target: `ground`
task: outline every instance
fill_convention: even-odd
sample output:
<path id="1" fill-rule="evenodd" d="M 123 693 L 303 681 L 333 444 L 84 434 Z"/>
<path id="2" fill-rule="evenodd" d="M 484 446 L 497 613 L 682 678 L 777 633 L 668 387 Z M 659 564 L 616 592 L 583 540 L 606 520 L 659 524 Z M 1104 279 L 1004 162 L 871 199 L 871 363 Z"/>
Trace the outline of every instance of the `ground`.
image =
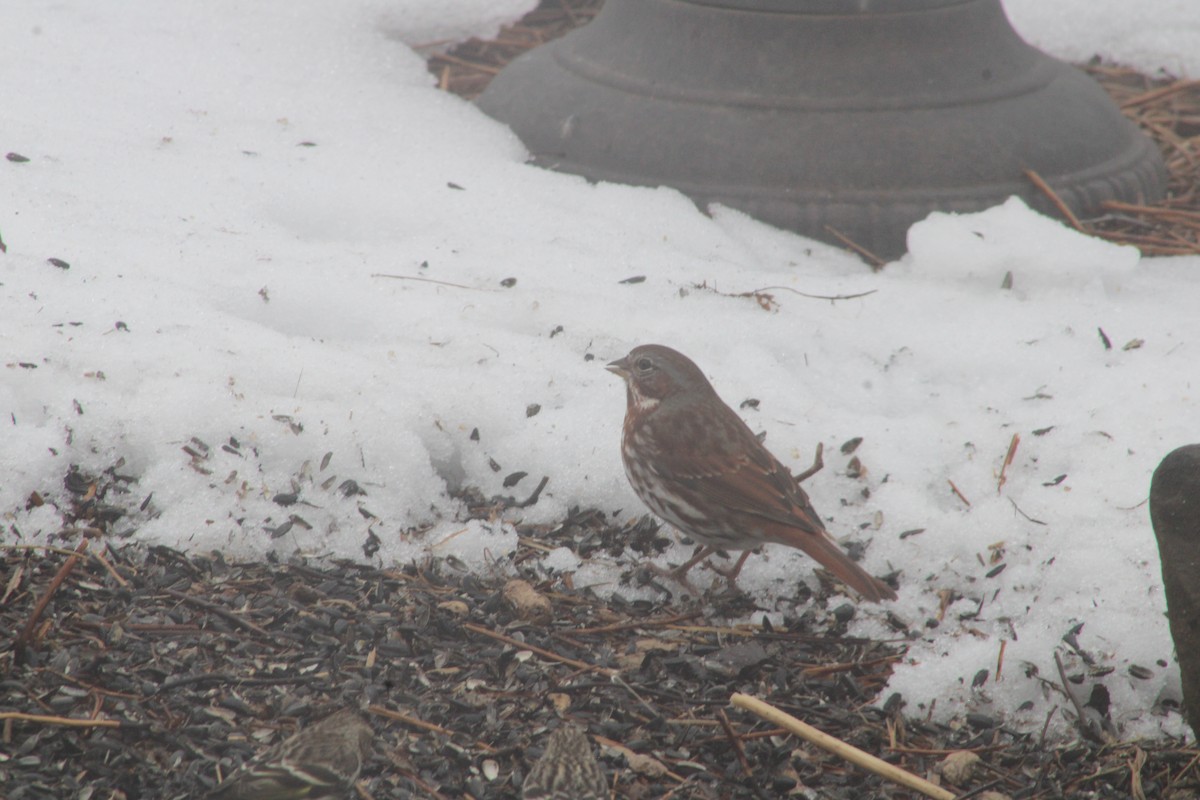
<path id="1" fill-rule="evenodd" d="M 1167 742 L 1109 744 L 1085 738 L 1051 743 L 974 714 L 956 728 L 907 717 L 903 696 L 873 703 L 905 646 L 902 622 L 893 641 L 873 642 L 842 635 L 855 606 L 830 607 L 823 586 L 806 613 L 781 625 L 724 623 L 755 612 L 752 598 L 717 584 L 700 599 L 666 585 L 656 602 L 603 601 L 565 580 L 543 581 L 520 567 L 524 556 L 565 545 L 584 558 L 600 550 L 654 555 L 665 534 L 648 517 L 625 529 L 608 525 L 602 512 L 577 511 L 556 527 L 523 527 L 514 567 L 483 577 L 456 570 L 451 559 L 386 569 L 355 563 L 227 563 L 217 555 L 196 555 L 115 540 L 107 530 L 133 487 L 114 470 L 98 477 L 70 473 L 56 492 L 73 499 L 79 527 L 63 532 L 60 548 L 8 546 L 4 551 L 3 629 L 21 632 L 0 645 L 0 711 L 8 760 L 0 763 L 0 779 L 9 800 L 40 797 L 192 798 L 201 796 L 237 765 L 336 707 L 363 708 L 377 733 L 375 752 L 356 788 L 359 798 L 514 798 L 556 717 L 578 721 L 589 731 L 618 798 L 911 798 L 919 795 L 838 759 L 729 704 L 733 693 L 752 695 L 895 765 L 972 795 L 995 790 L 1012 797 L 1200 797 L 1200 750 Z M 939 764 L 968 751 L 982 760 L 956 784 L 939 775 Z M 505 513 L 506 502 L 467 497 L 472 514 L 484 519 Z M 657 580 L 649 571 L 633 570 L 627 581 Z"/>

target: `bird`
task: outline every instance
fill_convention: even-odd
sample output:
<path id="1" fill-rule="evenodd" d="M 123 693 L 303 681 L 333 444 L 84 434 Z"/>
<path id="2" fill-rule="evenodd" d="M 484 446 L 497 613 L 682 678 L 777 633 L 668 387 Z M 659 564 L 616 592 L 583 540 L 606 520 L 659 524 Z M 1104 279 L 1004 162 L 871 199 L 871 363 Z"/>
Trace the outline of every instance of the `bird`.
<path id="1" fill-rule="evenodd" d="M 358 776 L 365 760 L 370 756 L 374 733 L 367 721 L 355 710 L 343 709 L 305 728 L 234 772 L 209 795 L 209 800 L 290 800 L 345 797 Z"/>
<path id="2" fill-rule="evenodd" d="M 531 769 L 522 786 L 522 800 L 608 800 L 609 788 L 607 777 L 595 757 L 585 731 L 573 724 L 567 724 L 558 728 L 550 735 L 545 751 Z"/>
<path id="3" fill-rule="evenodd" d="M 869 602 L 896 599 L 896 591 L 852 561 L 832 538 L 795 477 L 761 442 L 735 411 L 723 402 L 698 366 L 684 354 L 664 345 L 645 343 L 605 367 L 624 380 L 628 395 L 620 450 L 625 471 L 634 492 L 654 514 L 700 544 L 693 558 L 667 574 L 687 586 L 686 573 L 696 564 L 720 550 L 744 550 L 733 569 L 724 573 L 732 585 L 750 552 L 769 542 L 801 549 Z"/>

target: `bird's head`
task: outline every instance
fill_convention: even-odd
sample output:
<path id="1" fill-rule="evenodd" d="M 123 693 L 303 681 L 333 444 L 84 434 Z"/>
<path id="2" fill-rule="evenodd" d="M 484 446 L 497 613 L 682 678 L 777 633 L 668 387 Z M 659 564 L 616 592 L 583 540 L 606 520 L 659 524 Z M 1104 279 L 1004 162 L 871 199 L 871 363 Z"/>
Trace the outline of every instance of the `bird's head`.
<path id="1" fill-rule="evenodd" d="M 630 407 L 642 411 L 647 411 L 657 406 L 660 402 L 685 393 L 695 393 L 703 398 L 714 391 L 703 373 L 690 359 L 674 349 L 662 345 L 648 344 L 636 347 L 627 356 L 607 364 L 606 368 L 621 377 L 627 385 Z"/>

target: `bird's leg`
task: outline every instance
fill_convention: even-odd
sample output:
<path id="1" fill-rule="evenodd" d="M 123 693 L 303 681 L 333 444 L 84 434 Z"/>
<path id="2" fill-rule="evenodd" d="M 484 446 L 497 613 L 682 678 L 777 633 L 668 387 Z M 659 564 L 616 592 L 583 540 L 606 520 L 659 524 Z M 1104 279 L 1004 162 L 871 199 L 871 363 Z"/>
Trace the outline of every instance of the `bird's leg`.
<path id="1" fill-rule="evenodd" d="M 794 475 L 794 479 L 797 483 L 801 483 L 814 475 L 823 468 L 823 443 L 818 443 L 814 459 L 812 464 L 808 469 L 801 473 Z"/>
<path id="2" fill-rule="evenodd" d="M 664 569 L 653 564 L 649 564 L 649 568 L 658 575 L 674 580 L 692 591 L 696 591 L 686 577 L 688 571 L 697 564 L 716 551 L 703 545 L 698 545 L 692 557 L 682 565 L 670 570 Z"/>
<path id="3" fill-rule="evenodd" d="M 702 545 L 698 545 L 691 559 L 670 572 L 671 577 L 682 582 L 686 580 L 686 575 L 690 569 L 714 553 L 716 549 Z"/>
<path id="4" fill-rule="evenodd" d="M 726 578 L 730 588 L 736 589 L 736 579 L 740 572 L 745 562 L 752 553 L 757 552 L 762 548 L 745 549 L 732 568 L 727 570 L 720 569 L 710 564 L 709 567 L 719 574 Z"/>

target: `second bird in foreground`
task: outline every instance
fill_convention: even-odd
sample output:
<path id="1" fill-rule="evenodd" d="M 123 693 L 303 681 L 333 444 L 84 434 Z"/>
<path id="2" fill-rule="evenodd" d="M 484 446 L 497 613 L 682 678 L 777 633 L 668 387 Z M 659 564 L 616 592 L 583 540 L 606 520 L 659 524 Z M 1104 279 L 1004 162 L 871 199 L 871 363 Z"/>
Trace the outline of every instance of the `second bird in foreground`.
<path id="1" fill-rule="evenodd" d="M 346 797 L 371 751 L 373 730 L 360 714 L 351 710 L 341 710 L 304 729 L 232 774 L 209 795 L 210 800 L 290 800 Z"/>
<path id="2" fill-rule="evenodd" d="M 746 550 L 729 575 L 736 576 L 750 551 L 769 542 L 801 549 L 869 601 L 896 599 L 894 590 L 852 561 L 830 536 L 794 476 L 762 444 L 740 417 L 721 400 L 702 372 L 688 357 L 668 347 L 653 344 L 636 347 L 626 356 L 606 366 L 624 379 L 627 387 L 627 405 L 622 438 L 622 459 L 631 486 L 652 512 L 704 546 L 693 558 L 670 574 L 681 581 L 691 567 L 718 550 Z"/>
<path id="3" fill-rule="evenodd" d="M 606 776 L 593 754 L 591 743 L 583 730 L 573 725 L 567 724 L 559 728 L 550 735 L 545 752 L 532 768 L 522 786 L 522 800 L 607 800 L 610 792 Z"/>

